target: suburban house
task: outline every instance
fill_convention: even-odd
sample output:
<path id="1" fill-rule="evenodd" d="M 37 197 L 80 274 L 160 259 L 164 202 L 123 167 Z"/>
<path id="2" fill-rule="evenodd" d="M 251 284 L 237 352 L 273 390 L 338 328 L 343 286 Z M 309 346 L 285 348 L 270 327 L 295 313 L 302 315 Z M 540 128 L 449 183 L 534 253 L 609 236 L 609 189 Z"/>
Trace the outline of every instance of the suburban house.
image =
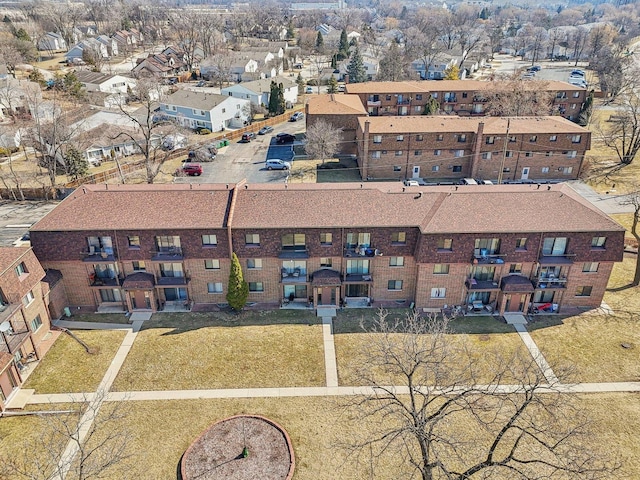
<path id="1" fill-rule="evenodd" d="M 111 37 L 116 41 L 123 51 L 135 49 L 138 43 L 142 43 L 141 38 L 141 34 L 136 30 L 132 29 L 130 30 L 124 30 L 116 31 Z"/>
<path id="2" fill-rule="evenodd" d="M 106 45 L 93 38 L 87 38 L 74 45 L 64 56 L 68 63 L 77 63 L 83 60 L 83 55 L 85 51 L 87 51 L 98 54 L 104 58 L 108 58 L 109 54 Z"/>
<path id="3" fill-rule="evenodd" d="M 132 73 L 135 75 L 162 77 L 169 77 L 178 76 L 188 71 L 187 65 L 180 56 L 173 54 L 148 54 L 147 58 L 136 58 L 137 65 L 132 68 Z"/>
<path id="4" fill-rule="evenodd" d="M 39 51 L 47 51 L 51 52 L 64 50 L 65 52 L 68 48 L 67 43 L 61 35 L 55 32 L 47 32 L 39 39 L 37 43 L 37 47 Z"/>
<path id="5" fill-rule="evenodd" d="M 11 76 L 6 76 L 0 84 L 0 121 L 13 117 L 27 117 L 30 115 L 37 115 L 39 112 L 34 111 L 37 105 L 41 108 L 49 108 L 50 106 L 41 104 L 42 94 L 41 89 L 38 83 L 25 80 L 21 80 L 15 79 Z"/>
<path id="6" fill-rule="evenodd" d="M 178 90 L 160 103 L 160 113 L 172 119 L 182 126 L 193 129 L 206 128 L 213 132 L 222 131 L 228 128 L 240 128 L 249 121 L 250 100 L 236 98 L 231 96 L 185 90 Z"/>
<path id="7" fill-rule="evenodd" d="M 391 179 L 426 178 L 429 182 L 454 181 L 469 177 L 493 181 L 514 182 L 560 181 L 578 178 L 585 154 L 590 149 L 591 131 L 558 116 L 534 117 L 468 117 L 446 116 L 406 116 L 402 117 L 359 117 L 356 138 L 360 171 L 363 179 Z"/>
<path id="8" fill-rule="evenodd" d="M 72 37 L 73 41 L 77 43 L 84 39 L 88 37 L 94 37 L 97 35 L 97 31 L 95 25 L 75 25 L 72 30 Z"/>
<path id="9" fill-rule="evenodd" d="M 134 89 L 137 83 L 135 79 L 121 75 L 107 74 L 85 70 L 75 71 L 76 76 L 87 92 L 121 93 L 126 94 L 129 89 Z"/>
<path id="10" fill-rule="evenodd" d="M 115 38 L 104 35 L 99 35 L 95 39 L 106 46 L 109 57 L 118 56 L 118 43 Z"/>
<path id="11" fill-rule="evenodd" d="M 297 103 L 298 97 L 298 84 L 289 78 L 283 77 L 276 77 L 274 78 L 262 79 L 253 81 L 240 83 L 226 87 L 221 90 L 221 95 L 225 95 L 248 100 L 254 105 L 261 106 L 268 106 L 270 96 L 271 82 L 274 81 L 278 84 L 282 84 L 284 92 L 284 99 L 288 109 Z"/>
<path id="12" fill-rule="evenodd" d="M 305 106 L 306 125 L 307 129 L 320 120 L 325 121 L 333 127 L 341 130 L 341 140 L 339 144 L 341 154 L 357 154 L 357 147 L 355 142 L 358 125 L 358 119 L 362 117 L 367 117 L 367 112 L 357 96 L 353 95 L 329 94 L 323 94 L 321 95 L 314 95 L 309 98 Z"/>
<path id="13" fill-rule="evenodd" d="M 417 59 L 411 62 L 411 68 L 424 80 L 442 80 L 446 75 L 445 71 L 449 68 L 456 66 L 458 61 L 456 57 L 448 54 L 443 53 L 439 55 L 427 66 L 424 59 Z"/>
<path id="14" fill-rule="evenodd" d="M 259 72 L 258 62 L 243 54 L 237 53 L 233 53 L 224 55 L 218 54 L 214 55 L 203 60 L 200 64 L 200 71 L 202 77 L 209 79 L 220 77 L 225 77 L 232 82 L 251 81 L 260 78 L 265 78 Z"/>
<path id="15" fill-rule="evenodd" d="M 0 247 L 0 411 L 4 409 L 11 396 L 23 382 L 23 375 L 29 361 L 41 359 L 42 352 L 39 347 L 50 327 L 50 317 L 48 307 L 50 290 L 48 284 L 43 282 L 45 278 L 45 272 L 30 247 Z"/>
<path id="16" fill-rule="evenodd" d="M 91 129 L 81 133 L 74 138 L 74 142 L 81 147 L 88 162 L 93 165 L 98 164 L 104 161 L 111 161 L 117 158 L 125 157 L 141 152 L 137 142 L 145 142 L 141 135 L 136 129 L 127 127 L 122 125 L 115 125 L 105 124 Z"/>
<path id="17" fill-rule="evenodd" d="M 232 252 L 236 253 L 249 286 L 248 304 L 257 308 L 286 308 L 291 301 L 306 306 L 403 306 L 447 311 L 460 309 L 487 313 L 528 312 L 534 309 L 567 315 L 599 307 L 614 263 L 623 260 L 624 229 L 566 185 L 516 185 L 405 187 L 398 183 L 332 184 L 239 184 L 234 185 L 212 184 L 130 185 L 85 185 L 74 192 L 30 229 L 32 248 L 44 267 L 61 271 L 70 307 L 91 311 L 181 309 L 208 311 L 225 306 Z M 189 205 L 177 215 L 168 215 L 178 205 Z"/>
<path id="18" fill-rule="evenodd" d="M 396 82 L 374 82 L 351 84 L 346 85 L 346 94 L 357 94 L 371 115 L 408 115 L 422 113 L 425 104 L 433 97 L 438 101 L 442 113 L 455 113 L 461 116 L 478 115 L 486 115 L 487 92 L 499 92 L 501 85 L 500 81 L 458 80 L 443 80 L 435 82 L 414 81 Z M 560 81 L 530 81 L 524 83 L 523 87 L 538 91 L 545 89 L 552 93 L 552 109 L 565 118 L 573 121 L 577 119 L 587 95 L 586 89 Z"/>
<path id="19" fill-rule="evenodd" d="M 192 51 L 192 53 L 190 49 L 188 54 L 186 49 L 180 47 L 174 46 L 169 46 L 164 49 L 160 54 L 167 56 L 174 56 L 181 59 L 187 65 L 191 64 L 192 69 L 198 69 L 200 62 L 205 56 L 204 50 L 200 46 L 196 45 Z M 191 55 L 194 58 L 190 58 Z"/>

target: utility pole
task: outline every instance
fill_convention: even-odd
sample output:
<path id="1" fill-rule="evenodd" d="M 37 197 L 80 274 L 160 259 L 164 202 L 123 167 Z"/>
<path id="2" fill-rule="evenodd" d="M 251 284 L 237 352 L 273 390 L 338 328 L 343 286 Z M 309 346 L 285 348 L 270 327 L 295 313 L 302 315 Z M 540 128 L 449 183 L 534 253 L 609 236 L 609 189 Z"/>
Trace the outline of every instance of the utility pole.
<path id="1" fill-rule="evenodd" d="M 507 119 L 506 134 L 504 141 L 503 153 L 499 170 L 497 184 L 502 184 L 504 166 L 506 161 L 507 146 L 509 142 L 510 119 L 510 118 Z"/>

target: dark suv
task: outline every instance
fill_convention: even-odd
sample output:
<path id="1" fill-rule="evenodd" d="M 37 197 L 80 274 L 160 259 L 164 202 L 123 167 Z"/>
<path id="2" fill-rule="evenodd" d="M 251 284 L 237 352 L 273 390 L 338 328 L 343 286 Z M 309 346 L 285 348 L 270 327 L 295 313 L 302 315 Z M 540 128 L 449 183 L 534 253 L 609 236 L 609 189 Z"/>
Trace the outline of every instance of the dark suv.
<path id="1" fill-rule="evenodd" d="M 287 133 L 278 133 L 276 136 L 276 142 L 280 144 L 289 143 L 291 143 L 295 141 L 295 135 L 294 135 Z"/>
<path id="2" fill-rule="evenodd" d="M 247 132 L 242 135 L 241 142 L 244 143 L 248 143 L 252 140 L 256 139 L 256 134 L 253 132 Z"/>

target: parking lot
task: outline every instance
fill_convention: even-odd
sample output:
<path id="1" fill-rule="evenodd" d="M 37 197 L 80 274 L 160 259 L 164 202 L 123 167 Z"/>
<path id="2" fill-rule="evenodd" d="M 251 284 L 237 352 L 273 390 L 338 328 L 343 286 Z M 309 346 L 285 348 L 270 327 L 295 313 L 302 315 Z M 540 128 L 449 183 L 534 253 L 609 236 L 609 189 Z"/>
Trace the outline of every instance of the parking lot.
<path id="1" fill-rule="evenodd" d="M 290 162 L 293 158 L 293 143 L 282 144 L 276 144 L 275 135 L 284 132 L 293 134 L 304 132 L 305 128 L 305 121 L 303 119 L 296 122 L 287 122 L 274 126 L 274 131 L 266 135 L 257 135 L 255 140 L 245 143 L 234 141 L 228 146 L 221 149 L 213 162 L 202 163 L 204 173 L 200 176 L 175 178 L 175 183 L 235 183 L 246 177 L 248 183 L 267 183 L 284 181 L 288 174 L 288 171 L 268 171 L 265 167 L 265 160 L 278 158 Z M 256 134 L 259 128 L 255 127 Z M 299 144 L 298 139 L 294 144 Z"/>

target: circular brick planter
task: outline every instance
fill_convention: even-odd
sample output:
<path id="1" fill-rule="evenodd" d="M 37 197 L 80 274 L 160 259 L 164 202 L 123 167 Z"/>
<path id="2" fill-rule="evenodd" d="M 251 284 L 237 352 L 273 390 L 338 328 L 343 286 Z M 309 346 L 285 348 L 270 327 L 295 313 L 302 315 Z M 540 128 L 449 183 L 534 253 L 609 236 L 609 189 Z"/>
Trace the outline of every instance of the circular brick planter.
<path id="1" fill-rule="evenodd" d="M 289 436 L 283 428 L 269 419 L 255 415 L 238 415 L 217 422 L 212 425 L 196 439 L 186 451 L 181 461 L 180 469 L 182 480 L 253 480 L 257 479 L 268 480 L 288 480 L 292 478 L 295 466 L 294 453 Z"/>

